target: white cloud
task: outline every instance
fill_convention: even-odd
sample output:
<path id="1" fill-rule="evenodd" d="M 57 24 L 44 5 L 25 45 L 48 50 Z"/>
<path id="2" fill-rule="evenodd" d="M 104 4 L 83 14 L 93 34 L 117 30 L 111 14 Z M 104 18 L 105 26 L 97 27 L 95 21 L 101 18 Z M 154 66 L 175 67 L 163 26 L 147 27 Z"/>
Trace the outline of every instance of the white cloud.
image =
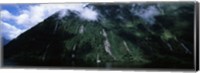
<path id="1" fill-rule="evenodd" d="M 69 15 L 67 10 L 65 9 L 64 9 L 60 11 L 59 14 L 58 19 L 60 19 L 64 17 L 65 16 Z"/>
<path id="2" fill-rule="evenodd" d="M 80 16 L 80 17 L 85 19 L 88 20 L 97 20 L 97 14 L 98 16 L 97 12 L 96 12 L 93 10 L 88 8 L 84 8 L 83 12 L 82 10 Z"/>
<path id="3" fill-rule="evenodd" d="M 63 7 L 61 6 L 59 7 L 62 7 L 62 9 L 60 9 L 59 16 L 58 18 L 60 19 L 61 18 L 67 15 L 68 15 L 68 10 L 81 12 L 82 11 L 85 4 L 67 4 L 63 5 Z"/>
<path id="4" fill-rule="evenodd" d="M 15 18 L 9 11 L 5 10 L 1 10 L 0 15 L 1 13 L 1 18 L 4 19 L 10 19 Z"/>
<path id="5" fill-rule="evenodd" d="M 15 38 L 24 31 L 25 31 L 29 29 L 45 19 L 55 13 L 59 11 L 60 11 L 60 15 L 58 16 L 62 17 L 66 15 L 67 15 L 67 10 L 76 11 L 78 11 L 80 14 L 77 15 L 81 18 L 88 20 L 96 20 L 97 18 L 97 12 L 96 12 L 91 8 L 87 8 L 83 7 L 87 4 L 41 4 L 37 5 L 31 5 L 27 7 L 25 8 L 27 9 L 19 9 L 20 11 L 19 15 L 18 15 L 11 14 L 16 12 L 10 12 L 6 10 L 2 10 L 1 13 L 1 20 L 3 21 L 4 19 L 13 20 L 13 21 L 15 24 L 14 25 L 10 25 L 9 22 L 3 22 L 3 24 L 2 28 L 4 28 L 3 31 L 4 34 L 7 33 L 6 36 L 11 39 Z M 23 27 L 23 31 L 21 30 L 14 26 L 18 26 Z"/>
<path id="6" fill-rule="evenodd" d="M 77 11 L 81 13 L 79 16 L 82 18 L 89 20 L 96 20 L 97 14 L 97 12 L 96 12 L 90 8 L 85 8 L 83 7 L 87 4 L 42 4 L 38 5 L 30 5 L 27 9 L 19 11 L 22 12 L 19 15 L 15 16 L 8 12 L 8 11 L 5 10 L 1 13 L 5 14 L 4 18 L 5 17 L 9 19 L 16 19 L 14 20 L 18 23 L 17 24 L 29 29 L 30 28 L 37 24 L 38 23 L 42 21 L 53 14 L 61 10 L 65 10 L 63 11 L 61 11 L 62 16 L 66 16 L 64 15 L 68 12 L 64 12 L 68 10 Z"/>
<path id="7" fill-rule="evenodd" d="M 27 22 L 28 18 L 29 20 L 29 15 L 27 14 L 23 14 L 19 15 L 17 18 L 16 16 L 17 24 L 25 24 L 23 23 Z"/>
<path id="8" fill-rule="evenodd" d="M 70 5 L 66 5 L 65 8 L 61 11 L 60 12 L 59 18 L 62 18 L 63 16 L 68 15 L 67 12 L 67 10 L 76 11 L 80 13 L 78 14 L 77 15 L 81 18 L 87 20 L 93 20 L 91 21 L 97 20 L 98 13 L 92 8 L 90 7 L 91 8 L 87 8 L 84 6 L 88 4 L 68 4 Z"/>
<path id="9" fill-rule="evenodd" d="M 19 29 L 12 25 L 5 22 L 1 21 L 1 34 L 3 34 L 3 38 L 4 37 L 9 40 L 14 39 L 15 38 L 23 32 L 26 30 L 23 30 Z"/>
<path id="10" fill-rule="evenodd" d="M 155 16 L 160 14 L 159 10 L 155 8 L 157 7 L 153 6 L 149 6 L 146 8 L 137 10 L 133 10 L 135 14 L 136 15 L 140 17 L 146 21 L 147 22 L 151 24 L 153 24 L 155 21 L 155 17 L 154 19 Z M 134 6 L 134 5 L 133 4 L 133 6 Z"/>

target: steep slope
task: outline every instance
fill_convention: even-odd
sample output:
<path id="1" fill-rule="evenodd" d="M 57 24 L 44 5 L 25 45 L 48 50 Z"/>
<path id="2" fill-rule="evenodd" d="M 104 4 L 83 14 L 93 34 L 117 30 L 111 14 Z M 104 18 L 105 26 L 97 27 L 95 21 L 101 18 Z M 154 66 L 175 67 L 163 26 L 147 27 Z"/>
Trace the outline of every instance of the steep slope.
<path id="1" fill-rule="evenodd" d="M 142 18 L 137 14 L 137 10 L 139 11 L 151 8 L 151 6 L 161 8 L 169 5 L 160 6 L 157 4 L 134 4 L 136 5 L 128 4 L 90 4 L 85 7 L 93 7 L 97 11 L 99 15 L 97 21 L 91 21 L 85 20 L 79 17 L 76 11 L 68 11 L 69 15 L 59 18 L 59 12 L 53 15 L 29 30 L 22 34 L 18 37 L 5 46 L 3 51 L 4 55 L 4 62 L 5 66 L 7 65 L 24 66 L 61 66 L 94 67 L 120 67 L 153 68 L 186 68 L 193 69 L 193 32 L 193 24 L 193 20 L 187 20 L 188 17 L 193 18 L 193 12 L 192 5 L 183 5 L 177 6 L 174 10 L 180 10 L 180 12 L 176 14 L 166 14 L 174 9 L 165 10 L 165 13 L 155 16 L 155 19 L 149 21 L 156 21 L 154 22 L 148 22 L 146 18 Z M 184 13 L 185 17 L 181 17 L 181 13 Z M 191 8 L 192 10 L 186 10 Z M 174 20 L 172 18 L 178 18 Z"/>

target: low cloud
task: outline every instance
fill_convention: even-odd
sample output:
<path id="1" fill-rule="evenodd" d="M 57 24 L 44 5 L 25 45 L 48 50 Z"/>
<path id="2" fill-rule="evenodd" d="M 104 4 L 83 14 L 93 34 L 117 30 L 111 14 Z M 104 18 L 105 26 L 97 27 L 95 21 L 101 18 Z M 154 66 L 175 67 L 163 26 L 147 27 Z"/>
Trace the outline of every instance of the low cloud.
<path id="1" fill-rule="evenodd" d="M 79 13 L 75 13 L 81 18 L 89 21 L 93 21 L 97 20 L 98 13 L 91 7 L 89 8 L 84 6 L 88 5 L 86 4 L 74 4 L 70 5 L 67 5 L 66 4 L 65 9 L 61 10 L 59 13 L 59 18 L 61 18 L 67 15 L 68 15 L 68 10 L 73 11 L 75 11 Z"/>
<path id="2" fill-rule="evenodd" d="M 84 8 L 81 12 L 80 10 L 81 14 L 79 16 L 84 19 L 89 20 L 97 20 L 97 16 L 98 16 L 97 12 L 92 9 L 88 8 Z"/>
<path id="3" fill-rule="evenodd" d="M 134 9 L 132 10 L 134 14 L 138 16 L 148 23 L 150 24 L 154 24 L 155 20 L 155 18 L 154 17 L 160 14 L 159 10 L 154 6 L 148 6 L 147 8 L 143 8 L 136 10 Z M 135 6 L 135 5 L 134 4 L 134 6 Z"/>

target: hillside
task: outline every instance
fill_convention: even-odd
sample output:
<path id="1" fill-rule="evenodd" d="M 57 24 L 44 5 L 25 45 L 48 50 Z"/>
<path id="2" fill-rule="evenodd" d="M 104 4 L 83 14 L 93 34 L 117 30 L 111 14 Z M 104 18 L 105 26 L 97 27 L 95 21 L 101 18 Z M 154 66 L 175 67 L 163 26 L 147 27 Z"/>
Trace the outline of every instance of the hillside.
<path id="1" fill-rule="evenodd" d="M 97 20 L 87 20 L 83 19 L 78 16 L 79 12 L 67 10 L 68 15 L 61 18 L 58 18 L 61 11 L 49 17 L 35 26 L 29 30 L 25 32 L 4 46 L 3 52 L 3 56 L 4 66 L 40 66 L 83 67 L 102 67 L 111 68 L 109 67 L 118 68 L 165 68 L 188 69 L 194 69 L 193 63 L 194 33 L 194 24 L 193 20 L 194 16 L 194 3 L 182 3 L 176 4 L 160 3 L 151 3 L 125 4 L 89 4 L 85 7 L 92 8 L 97 11 L 99 15 Z M 150 16 L 143 14 L 147 9 L 154 9 L 160 11 L 156 15 Z"/>

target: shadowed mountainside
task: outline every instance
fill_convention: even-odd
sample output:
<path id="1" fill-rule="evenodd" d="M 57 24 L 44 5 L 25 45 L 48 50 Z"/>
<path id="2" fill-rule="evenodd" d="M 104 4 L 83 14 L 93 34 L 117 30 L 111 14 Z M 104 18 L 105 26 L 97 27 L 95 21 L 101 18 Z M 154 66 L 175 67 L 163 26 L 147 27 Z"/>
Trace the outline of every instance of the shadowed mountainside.
<path id="1" fill-rule="evenodd" d="M 69 67 L 73 66 L 78 67 L 103 67 L 110 68 L 108 67 L 127 68 L 163 68 L 190 69 L 194 69 L 193 58 L 194 30 L 193 26 L 194 10 L 194 3 L 171 3 L 148 3 L 150 4 L 145 3 L 137 4 L 89 4 L 85 7 L 93 7 L 97 11 L 99 15 L 97 21 L 91 21 L 80 18 L 76 12 L 68 10 L 68 15 L 60 19 L 58 18 L 59 12 L 53 15 L 36 25 L 36 26 L 25 32 L 9 43 L 4 46 L 3 53 L 3 62 L 4 66 L 65 66 Z M 149 15 L 144 13 L 146 9 L 149 14 L 148 9 L 156 9 L 160 13 L 153 16 L 146 17 Z M 146 16 L 141 16 L 142 12 Z"/>

